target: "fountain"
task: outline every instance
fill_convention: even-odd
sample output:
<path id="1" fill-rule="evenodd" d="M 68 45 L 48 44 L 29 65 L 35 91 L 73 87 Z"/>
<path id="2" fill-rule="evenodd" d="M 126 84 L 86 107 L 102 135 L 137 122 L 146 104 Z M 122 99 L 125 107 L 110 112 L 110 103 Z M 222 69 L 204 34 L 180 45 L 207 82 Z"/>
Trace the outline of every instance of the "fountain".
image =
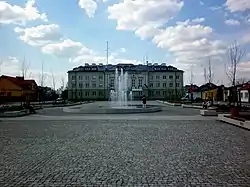
<path id="1" fill-rule="evenodd" d="M 127 85 L 128 79 L 128 74 L 126 71 L 124 74 L 122 67 L 121 69 L 120 76 L 117 68 L 115 71 L 115 81 L 114 90 L 111 90 L 110 93 L 110 104 L 112 108 L 118 108 L 116 107 L 123 108 L 127 108 L 128 106 L 128 83 Z"/>

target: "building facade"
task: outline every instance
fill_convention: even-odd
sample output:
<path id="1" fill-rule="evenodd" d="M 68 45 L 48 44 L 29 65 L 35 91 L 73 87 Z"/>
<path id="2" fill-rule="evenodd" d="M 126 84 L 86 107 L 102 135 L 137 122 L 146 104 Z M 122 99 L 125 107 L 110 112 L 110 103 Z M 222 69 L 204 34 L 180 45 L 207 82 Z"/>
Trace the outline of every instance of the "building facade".
<path id="1" fill-rule="evenodd" d="M 166 66 L 166 64 L 157 65 L 159 64 L 137 65 L 130 64 L 104 65 L 100 64 L 98 65 L 94 64 L 90 65 L 85 63 L 85 66 L 80 66 L 72 70 L 68 71 L 68 98 L 71 100 L 108 100 L 110 96 L 110 91 L 114 89 L 115 79 L 115 71 L 117 68 L 119 73 L 122 67 L 124 72 L 128 72 L 128 90 L 133 92 L 133 99 L 140 99 L 144 94 L 150 99 L 171 99 L 183 96 L 183 71 L 176 68 L 172 66 Z"/>
<path id="2" fill-rule="evenodd" d="M 2 75 L 0 78 L 0 103 L 8 102 L 21 101 L 37 101 L 38 99 L 38 94 L 37 85 L 35 81 L 33 80 L 27 80 L 23 78 L 25 77 L 14 77 Z"/>

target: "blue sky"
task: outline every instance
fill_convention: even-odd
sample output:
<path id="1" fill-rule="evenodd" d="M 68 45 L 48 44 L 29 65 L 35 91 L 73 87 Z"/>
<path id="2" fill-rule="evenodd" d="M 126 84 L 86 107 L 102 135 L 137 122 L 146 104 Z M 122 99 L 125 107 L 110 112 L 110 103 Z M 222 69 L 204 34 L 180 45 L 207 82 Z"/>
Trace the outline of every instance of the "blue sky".
<path id="1" fill-rule="evenodd" d="M 143 63 L 143 56 L 148 56 L 149 62 L 167 63 L 176 66 L 185 71 L 185 82 L 189 83 L 190 70 L 193 69 L 196 84 L 204 84 L 203 72 L 208 60 L 211 59 L 214 73 L 214 82 L 228 82 L 224 71 L 227 63 L 227 47 L 236 39 L 245 52 L 238 69 L 239 78 L 250 78 L 250 4 L 249 0 L 218 0 L 214 1 L 208 0 L 197 1 L 183 0 L 102 0 L 52 0 L 9 0 L 0 2 L 0 50 L 1 74 L 20 75 L 22 61 L 25 55 L 25 63 L 29 68 L 27 76 L 34 78 L 39 82 L 42 61 L 44 61 L 44 68 L 47 75 L 46 84 L 51 84 L 51 73 L 55 74 L 57 79 L 57 86 L 59 86 L 61 77 L 66 77 L 67 70 L 85 63 L 106 63 L 106 41 L 109 41 L 110 53 L 110 63 Z"/>

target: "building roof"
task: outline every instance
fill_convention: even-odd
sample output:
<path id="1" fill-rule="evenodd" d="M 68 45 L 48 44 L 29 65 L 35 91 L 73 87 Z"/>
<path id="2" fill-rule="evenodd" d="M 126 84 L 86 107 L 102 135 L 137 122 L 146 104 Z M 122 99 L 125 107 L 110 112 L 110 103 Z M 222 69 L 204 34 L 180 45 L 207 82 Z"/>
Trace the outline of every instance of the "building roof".
<path id="1" fill-rule="evenodd" d="M 250 90 L 250 83 L 248 83 L 244 85 L 243 84 L 242 88 L 239 89 L 241 90 Z"/>
<path id="2" fill-rule="evenodd" d="M 0 77 L 2 79 L 7 79 L 16 85 L 24 89 L 30 89 L 29 85 L 30 86 L 32 84 L 33 84 L 37 85 L 35 81 L 36 80 L 30 80 L 32 79 L 28 80 L 25 80 L 24 77 L 20 77 L 16 76 L 18 77 L 14 77 L 3 75 Z"/>
<path id="3" fill-rule="evenodd" d="M 119 72 L 121 69 L 121 68 L 125 71 L 135 71 L 141 72 L 141 71 L 160 72 L 185 72 L 181 70 L 180 70 L 175 67 L 171 66 L 166 66 L 166 64 L 164 63 L 160 65 L 158 64 L 150 64 L 146 65 L 138 64 L 140 65 L 128 64 L 120 64 L 114 65 L 110 64 L 106 65 L 101 64 L 97 65 L 96 64 L 88 65 L 90 64 L 85 64 L 85 66 L 81 66 L 77 67 L 72 70 L 68 71 L 68 73 L 77 72 L 98 72 L 111 71 L 115 71 L 117 68 Z"/>
<path id="4" fill-rule="evenodd" d="M 213 89 L 216 89 L 218 86 L 212 83 L 207 83 L 202 85 L 197 89 L 200 91 L 205 91 Z"/>

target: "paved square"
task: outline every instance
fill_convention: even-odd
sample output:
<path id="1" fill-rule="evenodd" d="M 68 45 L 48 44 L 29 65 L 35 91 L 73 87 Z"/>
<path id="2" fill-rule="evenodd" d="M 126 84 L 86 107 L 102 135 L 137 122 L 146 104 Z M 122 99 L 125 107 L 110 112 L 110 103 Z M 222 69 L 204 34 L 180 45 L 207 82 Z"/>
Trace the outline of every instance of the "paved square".
<path id="1" fill-rule="evenodd" d="M 145 121 L 139 120 L 94 120 L 72 121 L 30 121 L 22 120 L 18 121 L 0 121 L 1 145 L 1 165 L 0 186 L 35 186 L 108 186 L 226 186 L 249 186 L 250 182 L 250 132 L 239 128 L 211 120 L 203 121 L 171 121 L 149 120 Z"/>

